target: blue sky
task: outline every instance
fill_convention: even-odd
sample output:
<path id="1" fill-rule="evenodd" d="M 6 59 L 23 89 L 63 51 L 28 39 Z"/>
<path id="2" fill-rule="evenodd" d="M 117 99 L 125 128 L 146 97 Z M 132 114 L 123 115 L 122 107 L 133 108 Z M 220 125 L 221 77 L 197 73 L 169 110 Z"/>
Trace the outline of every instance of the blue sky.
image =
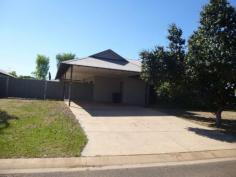
<path id="1" fill-rule="evenodd" d="M 141 50 L 145 49 L 149 49 L 157 45 L 167 45 L 166 37 L 168 25 L 174 22 L 183 29 L 185 38 L 189 37 L 198 26 L 199 14 L 202 7 L 209 0 L 183 0 L 179 1 L 169 0 L 19 0 L 0 0 L 0 68 L 8 71 L 15 70 L 18 75 L 30 75 L 35 68 L 35 59 L 37 54 L 43 54 L 50 57 L 50 71 L 54 78 L 56 71 L 56 64 L 55 57 L 56 53 L 69 52 L 75 53 L 79 57 L 84 57 L 109 48 L 112 49 L 121 55 L 128 58 L 137 59 Z M 229 1 L 235 6 L 236 0 Z"/>

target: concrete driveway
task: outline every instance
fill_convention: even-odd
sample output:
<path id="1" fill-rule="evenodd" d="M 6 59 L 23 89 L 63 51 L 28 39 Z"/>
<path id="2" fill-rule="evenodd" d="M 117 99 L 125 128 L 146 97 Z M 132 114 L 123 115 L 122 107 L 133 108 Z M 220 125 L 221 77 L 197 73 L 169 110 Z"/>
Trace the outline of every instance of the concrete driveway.
<path id="1" fill-rule="evenodd" d="M 227 149 L 236 149 L 236 137 L 223 134 L 213 129 L 201 126 L 174 116 L 167 115 L 149 108 L 134 106 L 114 105 L 90 103 L 82 103 L 76 104 L 72 102 L 72 104 L 70 108 L 80 123 L 88 137 L 88 143 L 82 153 L 82 156 L 118 155 L 150 154 L 197 151 Z"/>

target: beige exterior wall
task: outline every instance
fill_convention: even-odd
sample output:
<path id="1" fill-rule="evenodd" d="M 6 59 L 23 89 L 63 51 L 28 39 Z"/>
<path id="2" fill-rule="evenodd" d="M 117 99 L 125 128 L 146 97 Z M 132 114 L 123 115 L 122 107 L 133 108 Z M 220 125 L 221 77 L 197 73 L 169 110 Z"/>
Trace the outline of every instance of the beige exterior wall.
<path id="1" fill-rule="evenodd" d="M 95 77 L 94 80 L 94 91 L 93 93 L 94 97 L 94 101 L 111 102 L 112 102 L 112 93 L 119 92 L 120 92 L 120 85 L 121 79 L 117 78 L 111 78 L 99 77 Z"/>
<path id="2" fill-rule="evenodd" d="M 119 83 L 123 82 L 122 97 L 122 103 L 131 104 L 144 105 L 145 103 L 145 83 L 142 81 L 137 79 L 129 78 L 111 78 L 99 77 L 95 77 L 94 82 L 94 89 L 93 91 L 94 101 L 111 102 L 112 102 L 112 93 L 118 92 L 119 93 L 121 88 Z"/>
<path id="3" fill-rule="evenodd" d="M 123 98 L 123 103 L 132 104 L 141 105 L 145 105 L 145 89 L 146 87 L 145 82 L 142 81 L 142 80 L 130 78 L 126 78 L 124 81 Z"/>

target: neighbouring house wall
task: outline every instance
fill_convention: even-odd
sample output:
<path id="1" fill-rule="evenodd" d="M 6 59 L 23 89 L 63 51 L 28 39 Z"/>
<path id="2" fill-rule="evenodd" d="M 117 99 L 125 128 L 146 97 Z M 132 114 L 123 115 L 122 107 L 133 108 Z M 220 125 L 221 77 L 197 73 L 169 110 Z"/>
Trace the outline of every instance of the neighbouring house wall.
<path id="1" fill-rule="evenodd" d="M 6 78 L 10 76 L 5 75 L 0 73 L 0 78 Z"/>
<path id="2" fill-rule="evenodd" d="M 145 96 L 146 84 L 142 80 L 131 78 L 128 78 L 124 79 L 123 96 L 123 103 L 130 104 L 145 105 Z"/>
<path id="3" fill-rule="evenodd" d="M 120 85 L 121 79 L 117 78 L 111 78 L 99 77 L 95 77 L 94 80 L 94 91 L 93 97 L 94 95 L 94 101 L 111 102 L 112 102 L 112 94 L 116 92 L 120 92 Z"/>

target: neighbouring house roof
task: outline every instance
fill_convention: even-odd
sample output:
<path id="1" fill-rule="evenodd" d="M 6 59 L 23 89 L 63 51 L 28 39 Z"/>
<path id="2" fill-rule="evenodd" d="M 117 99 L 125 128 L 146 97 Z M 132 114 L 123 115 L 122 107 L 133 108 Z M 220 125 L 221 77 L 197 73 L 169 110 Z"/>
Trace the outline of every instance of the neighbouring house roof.
<path id="1" fill-rule="evenodd" d="M 6 75 L 4 76 L 15 77 L 5 71 L 1 69 L 0 70 L 0 75 Z"/>
<path id="2" fill-rule="evenodd" d="M 125 71 L 139 73 L 141 72 L 141 62 L 137 60 L 129 60 L 122 57 L 110 49 L 94 54 L 84 58 L 71 60 L 65 61 L 61 63 L 60 63 L 56 77 L 56 79 L 59 79 L 64 72 L 66 72 L 66 71 L 70 65 L 74 65 L 81 66 L 99 68 L 112 70 L 116 70 Z"/>

